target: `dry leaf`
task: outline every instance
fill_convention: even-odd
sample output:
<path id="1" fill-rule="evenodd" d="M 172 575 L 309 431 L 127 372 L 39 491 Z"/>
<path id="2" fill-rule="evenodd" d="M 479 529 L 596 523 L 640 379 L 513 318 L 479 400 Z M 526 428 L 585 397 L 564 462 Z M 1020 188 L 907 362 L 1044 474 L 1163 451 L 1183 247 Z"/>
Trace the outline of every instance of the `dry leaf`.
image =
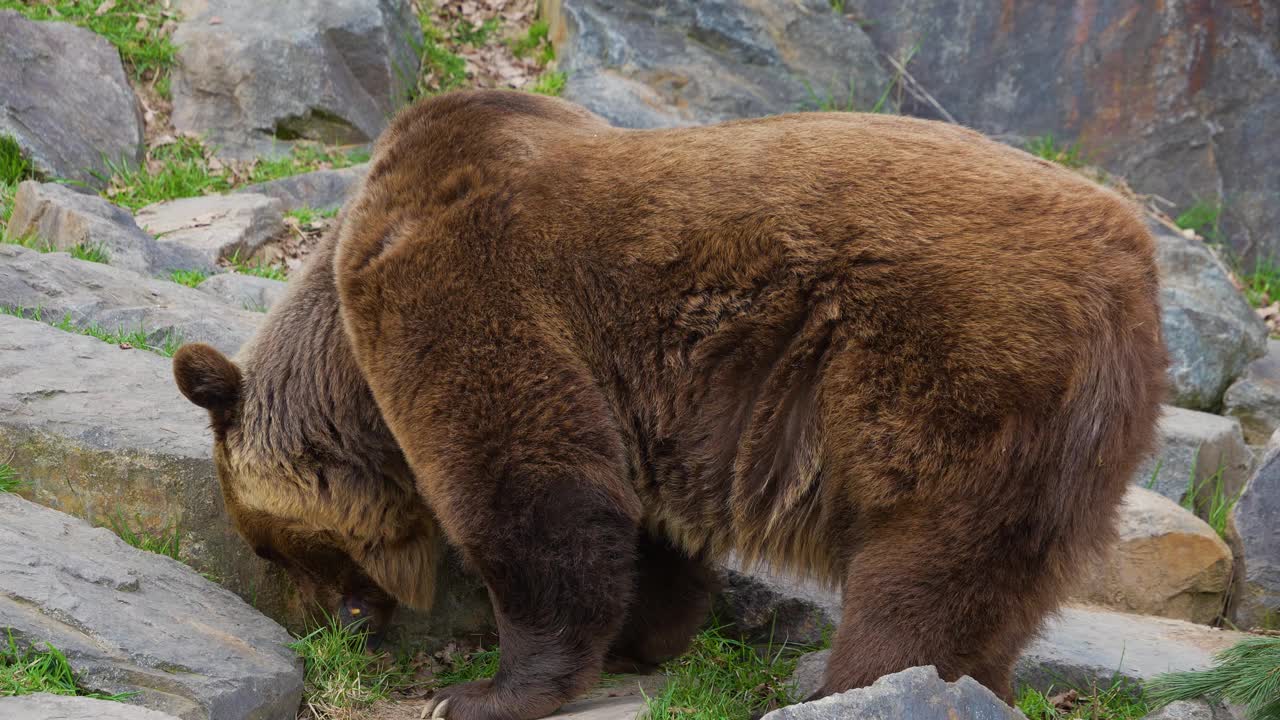
<path id="1" fill-rule="evenodd" d="M 95 11 L 95 15 L 100 17 L 111 11 L 116 6 L 116 0 L 104 0 Z"/>
<path id="2" fill-rule="evenodd" d="M 221 25 L 224 21 L 218 16 L 214 16 L 209 19 L 208 24 L 212 26 Z"/>

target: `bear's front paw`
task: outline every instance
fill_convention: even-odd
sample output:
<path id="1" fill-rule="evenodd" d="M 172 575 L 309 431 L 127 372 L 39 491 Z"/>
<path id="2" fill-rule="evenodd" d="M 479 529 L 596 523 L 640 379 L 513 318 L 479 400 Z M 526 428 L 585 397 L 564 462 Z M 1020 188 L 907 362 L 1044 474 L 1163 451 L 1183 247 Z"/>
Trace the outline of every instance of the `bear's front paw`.
<path id="1" fill-rule="evenodd" d="M 518 716 L 514 713 L 497 708 L 494 699 L 494 692 L 491 680 L 487 679 L 455 685 L 439 690 L 428 703 L 422 717 L 440 720 L 509 720 Z"/>

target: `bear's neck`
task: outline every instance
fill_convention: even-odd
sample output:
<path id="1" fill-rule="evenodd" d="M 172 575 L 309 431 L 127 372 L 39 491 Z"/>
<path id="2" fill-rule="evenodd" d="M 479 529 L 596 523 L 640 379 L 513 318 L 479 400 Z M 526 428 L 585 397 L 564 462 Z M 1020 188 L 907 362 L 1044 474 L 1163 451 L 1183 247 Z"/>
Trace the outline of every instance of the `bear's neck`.
<path id="1" fill-rule="evenodd" d="M 375 466 L 400 459 L 400 451 L 381 415 L 357 362 L 343 327 L 333 267 L 337 233 L 332 231 L 315 249 L 277 307 L 272 310 L 243 359 L 246 387 L 242 416 L 244 435 L 269 457 L 327 454 L 347 461 Z"/>

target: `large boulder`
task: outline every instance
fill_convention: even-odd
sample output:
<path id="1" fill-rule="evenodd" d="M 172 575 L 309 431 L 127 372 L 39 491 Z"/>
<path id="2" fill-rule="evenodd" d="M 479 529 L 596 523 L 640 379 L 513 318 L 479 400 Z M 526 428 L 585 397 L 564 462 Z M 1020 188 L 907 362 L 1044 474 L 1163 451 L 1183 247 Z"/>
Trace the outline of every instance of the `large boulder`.
<path id="1" fill-rule="evenodd" d="M 143 124 L 140 108 L 126 77 L 118 51 L 103 37 L 65 22 L 31 22 L 15 11 L 0 10 L 0 104 L 0 135 L 13 136 L 38 175 L 48 178 L 66 178 L 100 187 L 111 172 L 108 162 L 136 166 L 143 156 Z"/>
<path id="2" fill-rule="evenodd" d="M 1150 225 L 1157 242 L 1157 260 L 1161 281 L 1162 329 L 1171 357 L 1171 402 L 1181 407 L 1213 411 L 1220 407 L 1223 395 L 1233 380 L 1240 376 L 1251 361 L 1266 354 L 1267 328 L 1231 280 L 1229 272 L 1215 254 L 1202 242 L 1173 231 L 1162 224 L 1153 221 Z"/>
<path id="3" fill-rule="evenodd" d="M 179 720 L 174 715 L 129 703 L 95 699 L 85 697 L 56 695 L 44 693 L 0 698 L 0 719 L 15 720 Z"/>
<path id="4" fill-rule="evenodd" d="M 141 208 L 135 216 L 135 222 L 163 244 L 183 246 L 201 254 L 204 264 L 216 266 L 220 261 L 236 258 L 247 260 L 268 242 L 284 231 L 283 210 L 279 200 L 257 193 L 236 193 L 234 194 L 200 196 L 157 203 Z"/>
<path id="5" fill-rule="evenodd" d="M 960 123 L 989 133 L 1033 136 L 1051 132 L 1064 141 L 1079 141 L 1090 159 L 1128 178 L 1134 187 L 1166 197 L 1185 207 L 1197 199 L 1224 198 L 1223 229 L 1234 249 L 1268 258 L 1280 249 L 1280 143 L 1268 142 L 1280 113 L 1280 6 L 1272 2 L 1176 2 L 1153 4 L 1139 0 L 1099 0 L 1090 3 L 998 2 L 991 0 L 845 0 L 844 9 L 862 19 L 878 50 L 897 57 L 918 46 L 908 71 Z M 903 107 L 912 114 L 938 116 L 934 104 L 909 97 Z"/>
<path id="6" fill-rule="evenodd" d="M 155 354 L 120 348 L 89 337 L 65 332 L 41 323 L 0 314 L 0 434 L 0 455 L 27 484 L 19 492 L 26 498 L 101 525 L 121 520 L 154 533 L 177 528 L 182 560 L 254 603 L 259 610 L 292 628 L 301 630 L 305 613 L 283 571 L 257 557 L 234 530 L 225 513 L 212 458 L 207 414 L 183 398 L 174 385 L 170 361 Z M 481 632 L 492 627 L 491 607 L 482 585 L 460 573 L 453 562 L 442 576 L 432 614 L 398 613 L 395 640 L 431 645 L 453 636 Z"/>
<path id="7" fill-rule="evenodd" d="M 1182 621 L 1120 613 L 1086 606 L 1068 606 L 1048 620 L 1039 636 L 1024 652 L 1015 667 L 1015 685 L 1045 691 L 1055 687 L 1108 687 L 1117 679 L 1142 683 L 1164 672 L 1205 669 L 1212 666 L 1214 655 L 1248 636 L 1243 633 L 1222 630 Z M 818 689 L 831 650 L 824 650 L 801 657 L 792 680 L 794 694 L 803 698 Z"/>
<path id="8" fill-rule="evenodd" d="M 1239 535 L 1244 557 L 1244 577 L 1235 606 L 1237 622 L 1242 627 L 1264 626 L 1280 630 L 1280 430 L 1270 439 L 1266 456 L 1259 469 L 1249 481 L 1233 511 L 1233 519 Z"/>
<path id="9" fill-rule="evenodd" d="M 1145 716 L 1142 720 L 1246 720 L 1246 714 L 1242 708 L 1235 706 L 1225 706 L 1220 703 L 1203 700 L 1173 702 Z"/>
<path id="10" fill-rule="evenodd" d="M 201 133 L 226 157 L 248 157 L 285 152 L 291 140 L 304 139 L 341 144 L 371 142 L 385 128 L 392 114 L 407 99 L 416 77 L 419 60 L 414 48 L 421 43 L 421 26 L 405 0 L 184 0 L 180 5 L 183 17 L 172 39 L 178 47 L 178 64 L 173 77 L 173 124 L 178 131 Z"/>
<path id="11" fill-rule="evenodd" d="M 825 103 L 837 109 L 871 109 L 890 84 L 890 78 L 858 22 L 833 12 L 829 0 L 799 0 L 783 3 L 761 3 L 748 0 L 708 0 L 695 3 L 681 0 L 558 0 L 547 4 L 561 69 L 568 72 L 564 95 L 623 127 L 665 127 L 814 109 Z"/>
<path id="12" fill-rule="evenodd" d="M 1203 515 L 1209 494 L 1215 491 L 1220 471 L 1223 494 L 1235 497 L 1245 485 L 1253 469 L 1253 452 L 1245 442 L 1239 422 L 1235 419 L 1165 405 L 1159 423 L 1158 445 L 1154 454 L 1142 464 L 1133 479 L 1134 483 L 1152 490 L 1178 503 L 1185 502 L 1194 482 L 1199 489 L 1196 505 L 1199 514 Z"/>
<path id="13" fill-rule="evenodd" d="M 1280 427 L 1280 340 L 1268 339 L 1266 355 L 1247 366 L 1243 375 L 1229 387 L 1224 397 L 1224 412 L 1239 419 L 1247 442 L 1257 445 L 1265 444 L 1275 430 Z"/>
<path id="14" fill-rule="evenodd" d="M 19 246 L 0 244 L 0 307 L 24 309 L 28 317 L 38 313 L 45 322 L 58 323 L 67 318 L 77 327 L 96 326 L 109 331 L 144 331 L 150 343 L 157 347 L 184 341 L 208 343 L 229 354 L 235 353 L 256 331 L 262 315 L 237 307 L 231 310 L 210 295 L 172 282 L 149 278 L 111 266 L 75 259 L 63 253 L 42 254 Z"/>
<path id="15" fill-rule="evenodd" d="M 104 528 L 93 528 L 83 521 L 5 493 L 0 498 L 0 597 L 0 627 L 22 647 L 47 643 L 64 653 L 82 685 L 95 693 L 137 693 L 130 701 L 192 720 L 293 720 L 302 694 L 302 663 L 288 647 L 290 634 L 240 599 L 172 558 L 137 550 Z"/>
<path id="16" fill-rule="evenodd" d="M 1211 527 L 1175 502 L 1152 491 L 1136 486 L 1129 488 L 1120 511 L 1119 540 L 1106 557 L 1092 568 L 1073 594 L 1077 599 L 1136 614 L 1155 615 L 1208 624 L 1216 620 L 1223 612 L 1232 577 L 1232 553 L 1228 546 Z"/>
<path id="17" fill-rule="evenodd" d="M 306 209 L 326 211 L 339 209 L 368 171 L 368 163 L 362 163 L 345 168 L 318 170 L 247 186 L 238 191 L 265 195 L 279 200 L 285 212 L 299 209 Z"/>
<path id="18" fill-rule="evenodd" d="M 940 679 L 935 668 L 930 666 L 912 668 L 882 677 L 869 687 L 852 690 L 811 702 L 788 706 L 764 715 L 765 720 L 943 720 L 967 719 L 972 720 L 1012 720 L 1025 718 L 1022 713 L 1008 706 L 981 684 L 966 676 L 951 684 Z"/>
<path id="19" fill-rule="evenodd" d="M 730 632 L 752 642 L 771 642 L 798 645 L 815 645 L 824 641 L 838 624 L 841 616 L 841 592 L 813 582 L 774 572 L 765 567 L 743 565 L 737 558 L 730 557 L 721 568 L 725 582 L 715 601 L 715 614 L 718 619 L 731 624 Z"/>
<path id="20" fill-rule="evenodd" d="M 128 211 L 98 196 L 81 193 L 61 184 L 26 181 L 19 184 L 7 230 L 9 235 L 15 237 L 31 236 L 39 239 L 55 250 L 69 250 L 77 246 L 95 247 L 104 250 L 110 265 L 145 275 L 166 275 L 173 270 L 216 270 L 203 252 L 180 245 L 159 243 L 138 226 Z"/>

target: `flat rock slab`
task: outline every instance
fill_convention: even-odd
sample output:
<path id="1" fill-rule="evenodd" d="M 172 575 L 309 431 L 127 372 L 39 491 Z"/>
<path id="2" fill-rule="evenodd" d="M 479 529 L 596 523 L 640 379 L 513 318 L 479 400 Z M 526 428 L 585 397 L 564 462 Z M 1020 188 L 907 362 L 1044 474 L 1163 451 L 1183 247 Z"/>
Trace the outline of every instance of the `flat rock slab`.
<path id="1" fill-rule="evenodd" d="M 0 9 L 0 103 L 0 134 L 13 137 L 38 174 L 42 177 L 71 179 L 99 187 L 111 173 L 106 161 L 135 166 L 141 161 L 143 148 L 143 124 L 141 112 L 125 74 L 119 53 L 106 39 L 93 32 L 65 22 L 33 22 L 14 11 Z"/>
<path id="2" fill-rule="evenodd" d="M 239 306 L 232 308 L 209 294 L 168 281 L 149 278 L 112 266 L 75 259 L 63 253 L 42 254 L 16 245 L 0 245 L 0 306 L 26 309 L 28 317 L 37 309 L 45 322 L 58 322 L 67 317 L 79 328 L 94 325 L 107 330 L 144 331 L 152 345 L 158 347 L 175 340 L 208 343 L 229 354 L 234 354 L 255 333 L 262 315 Z"/>
<path id="3" fill-rule="evenodd" d="M 368 163 L 363 163 L 346 168 L 319 170 L 248 186 L 239 191 L 269 196 L 279 201 L 286 212 L 302 208 L 327 211 L 339 209 L 368 171 Z"/>
<path id="4" fill-rule="evenodd" d="M 138 211 L 134 221 L 162 244 L 184 246 L 200 253 L 208 265 L 216 265 L 221 261 L 236 258 L 247 260 L 260 248 L 284 230 L 283 211 L 279 200 L 252 192 L 186 198 L 149 205 Z"/>
<path id="5" fill-rule="evenodd" d="M 1246 715 L 1243 709 L 1237 706 L 1224 706 L 1218 703 L 1212 703 L 1202 700 L 1180 701 L 1172 703 L 1144 717 L 1143 720 L 1246 720 Z"/>
<path id="6" fill-rule="evenodd" d="M 1163 616 L 1205 624 L 1211 623 L 1223 612 L 1232 577 L 1232 553 L 1228 546 L 1209 525 L 1175 502 L 1147 489 L 1131 485 L 1119 512 L 1119 539 L 1109 554 L 1083 577 L 1072 596 L 1078 600 L 1132 613 Z"/>
<path id="7" fill-rule="evenodd" d="M 1243 375 L 1229 387 L 1224 397 L 1224 413 L 1239 418 L 1247 443 L 1258 445 L 1265 444 L 1276 429 L 1280 428 L 1280 340 L 1268 339 L 1266 355 L 1248 365 Z"/>
<path id="8" fill-rule="evenodd" d="M 1134 484 L 1148 488 L 1176 502 L 1182 503 L 1191 488 L 1192 478 L 1203 487 L 1221 469 L 1224 492 L 1231 496 L 1237 495 L 1250 476 L 1254 463 L 1253 451 L 1246 444 L 1238 419 L 1165 405 L 1159 421 L 1156 452 L 1140 466 L 1133 479 Z"/>
<path id="9" fill-rule="evenodd" d="M 722 565 L 726 583 L 715 599 L 716 617 L 733 623 L 733 632 L 752 642 L 767 642 L 812 645 L 820 643 L 831 629 L 838 625 L 841 615 L 841 596 L 839 592 L 814 583 L 771 572 L 766 568 L 745 566 L 731 556 Z"/>
<path id="10" fill-rule="evenodd" d="M 286 631 L 228 591 L 208 581 L 180 562 L 130 547 L 110 531 L 6 493 L 0 499 L 0 571 L 0 625 L 24 646 L 47 642 L 63 652 L 87 690 L 106 693 L 138 692 L 135 703 L 193 720 L 293 720 L 302 692 L 302 662 L 286 645 L 292 640 Z"/>
<path id="11" fill-rule="evenodd" d="M 292 140 L 305 139 L 334 144 L 358 144 L 373 141 L 407 97 L 420 64 L 413 45 L 421 36 L 420 23 L 405 0 L 272 0 L 184 0 L 178 5 L 182 18 L 173 38 L 179 54 L 173 77 L 173 124 L 178 130 L 202 134 L 222 155 L 244 158 L 286 152 Z"/>
<path id="12" fill-rule="evenodd" d="M 13 204 L 13 211 L 8 226 L 8 233 L 15 237 L 32 236 L 41 240 L 56 250 L 68 250 L 77 246 L 97 247 L 106 251 L 108 264 L 145 275 L 167 275 L 173 270 L 216 270 L 215 264 L 209 261 L 207 254 L 184 246 L 159 243 L 137 225 L 128 211 L 98 196 L 78 192 L 64 185 L 26 181 L 19 185 Z"/>
<path id="13" fill-rule="evenodd" d="M 223 273 L 209 278 L 199 284 L 196 289 L 200 292 L 238 309 L 258 313 L 266 312 L 284 296 L 287 286 L 285 282 L 256 276 L 233 273 Z"/>
<path id="14" fill-rule="evenodd" d="M 834 13 L 828 0 L 798 0 L 782 3 L 765 3 L 748 0 L 714 0 L 664 3 L 658 15 L 651 3 L 638 0 L 559 0 L 548 7 L 561 68 L 568 73 L 564 96 L 624 127 L 658 127 L 693 124 L 790 112 L 829 104 L 832 109 L 871 109 L 891 82 L 866 34 L 854 19 Z"/>
<path id="15" fill-rule="evenodd" d="M 173 715 L 126 702 L 118 702 L 79 697 L 39 693 L 14 697 L 0 697 L 0 720 L 180 720 Z"/>
<path id="16" fill-rule="evenodd" d="M 1221 630 L 1183 621 L 1126 614 L 1084 606 L 1069 606 L 1047 622 L 1039 638 L 1030 645 L 1015 666 L 1015 685 L 1045 691 L 1051 688 L 1109 686 L 1114 677 L 1143 682 L 1165 672 L 1202 669 L 1211 666 L 1213 656 L 1247 636 L 1242 633 Z M 795 694 L 804 697 L 819 689 L 830 649 L 802 656 L 791 680 Z"/>
<path id="17" fill-rule="evenodd" d="M 943 681 L 932 666 L 913 668 L 882 677 L 869 687 L 849 691 L 811 702 L 788 706 L 764 715 L 765 720 L 959 720 L 1012 720 L 1024 718 L 1023 714 L 1007 705 L 981 684 L 966 676 L 953 683 Z"/>

